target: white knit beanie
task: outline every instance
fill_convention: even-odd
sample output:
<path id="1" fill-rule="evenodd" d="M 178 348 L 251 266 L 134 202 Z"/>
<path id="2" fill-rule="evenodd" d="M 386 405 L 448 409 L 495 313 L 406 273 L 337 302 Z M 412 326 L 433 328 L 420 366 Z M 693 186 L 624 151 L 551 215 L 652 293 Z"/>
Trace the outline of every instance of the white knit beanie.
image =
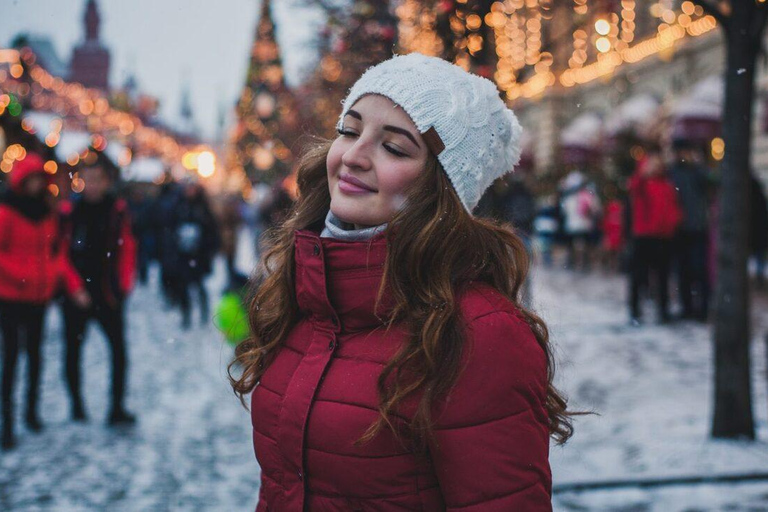
<path id="1" fill-rule="evenodd" d="M 468 212 L 473 210 L 488 187 L 499 177 L 513 170 L 520 158 L 522 128 L 514 114 L 501 99 L 495 84 L 489 80 L 470 73 L 444 60 L 415 53 L 394 57 L 370 68 L 353 85 L 344 101 L 338 124 L 340 130 L 343 125 L 343 118 L 351 107 L 363 96 L 373 94 L 385 96 L 402 108 L 411 118 L 432 152 L 436 155 Z"/>

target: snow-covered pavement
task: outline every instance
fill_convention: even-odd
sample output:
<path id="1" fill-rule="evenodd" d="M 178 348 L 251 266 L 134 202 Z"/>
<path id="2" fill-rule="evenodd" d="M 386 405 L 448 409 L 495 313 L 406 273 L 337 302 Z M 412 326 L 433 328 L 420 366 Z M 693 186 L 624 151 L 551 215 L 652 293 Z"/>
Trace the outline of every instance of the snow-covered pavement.
<path id="1" fill-rule="evenodd" d="M 257 502 L 260 473 L 252 452 L 249 416 L 233 394 L 226 378 L 226 365 L 233 355 L 211 324 L 185 332 L 180 329 L 180 314 L 165 310 L 155 282 L 147 288 L 139 288 L 130 299 L 128 333 L 130 361 L 128 407 L 139 416 L 136 427 L 114 430 L 105 425 L 109 393 L 108 348 L 98 329 L 91 326 L 84 352 L 84 391 L 90 423 L 82 424 L 69 422 L 69 406 L 62 374 L 63 341 L 58 310 L 50 309 L 45 345 L 41 415 L 47 429 L 39 435 L 30 434 L 19 424 L 18 447 L 10 453 L 0 452 L 0 511 L 16 512 L 125 511 L 251 511 Z M 208 284 L 212 297 L 219 296 L 221 279 L 212 278 Z M 17 396 L 23 399 L 24 380 Z"/>
<path id="2" fill-rule="evenodd" d="M 757 297 L 753 308 L 754 330 L 753 357 L 754 407 L 758 428 L 758 442 L 713 441 L 708 438 L 712 412 L 712 343 L 709 327 L 693 322 L 680 322 L 667 326 L 648 324 L 638 328 L 629 326 L 626 302 L 626 279 L 618 276 L 604 276 L 598 272 L 582 275 L 557 270 L 547 271 L 538 270 L 535 281 L 534 306 L 550 324 L 552 342 L 557 346 L 559 386 L 569 395 L 573 409 L 593 411 L 599 414 L 576 419 L 576 435 L 563 447 L 553 447 L 551 457 L 555 488 L 573 483 L 759 473 L 768 473 L 768 404 L 764 337 L 768 331 L 768 305 L 765 296 Z M 588 511 L 679 512 L 732 510 L 768 511 L 768 481 L 745 484 L 691 485 L 643 489 L 631 487 L 617 490 L 555 493 L 555 511 Z"/>
<path id="3" fill-rule="evenodd" d="M 197 327 L 188 332 L 180 331 L 180 314 L 163 309 L 155 277 L 149 288 L 139 288 L 131 299 L 128 326 L 130 361 L 128 407 L 140 417 L 137 427 L 117 430 L 105 426 L 109 392 L 108 349 L 98 330 L 92 327 L 84 353 L 85 393 L 90 422 L 82 425 L 68 421 L 69 407 L 62 376 L 63 345 L 59 313 L 54 307 L 49 314 L 45 350 L 41 414 L 47 430 L 35 436 L 18 424 L 18 447 L 10 453 L 0 452 L 0 511 L 253 511 L 258 495 L 259 470 L 252 453 L 248 415 L 231 391 L 226 378 L 226 365 L 233 354 L 212 326 Z M 556 488 L 573 483 L 672 477 L 768 472 L 768 403 L 764 345 L 757 337 L 768 332 L 768 303 L 764 296 L 755 303 L 754 400 L 759 430 L 758 442 L 715 442 L 707 439 L 711 412 L 711 341 L 707 326 L 691 323 L 633 328 L 627 325 L 624 278 L 595 273 L 585 276 L 562 271 L 536 271 L 533 304 L 549 324 L 560 362 L 558 380 L 576 408 L 600 413 L 576 420 L 576 436 L 564 447 L 553 447 L 551 457 Z M 768 482 L 742 483 L 555 493 L 556 511 L 686 512 L 768 510 Z M 219 261 L 216 275 L 208 284 L 213 298 L 221 291 L 221 266 Z M 23 403 L 25 365 L 22 358 L 17 403 Z"/>

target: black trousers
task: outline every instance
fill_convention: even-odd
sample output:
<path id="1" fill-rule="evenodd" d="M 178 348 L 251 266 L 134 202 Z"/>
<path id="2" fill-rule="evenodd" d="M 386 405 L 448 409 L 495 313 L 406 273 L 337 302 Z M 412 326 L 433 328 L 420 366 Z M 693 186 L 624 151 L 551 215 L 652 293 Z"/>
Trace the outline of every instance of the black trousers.
<path id="1" fill-rule="evenodd" d="M 200 310 L 200 316 L 201 324 L 207 323 L 209 319 L 209 301 L 202 274 L 186 278 L 181 278 L 176 281 L 176 293 L 179 303 L 182 315 L 182 325 L 188 328 L 191 324 L 191 289 L 194 288 L 198 297 Z"/>
<path id="2" fill-rule="evenodd" d="M 38 402 L 40 377 L 42 361 L 41 356 L 42 335 L 46 305 L 0 301 L 0 333 L 2 337 L 3 356 L 2 375 L 2 416 L 5 429 L 11 430 L 13 422 L 13 398 L 16 367 L 22 338 L 25 345 L 28 358 L 27 414 L 35 414 Z"/>
<path id="3" fill-rule="evenodd" d="M 82 407 L 83 403 L 81 391 L 81 353 L 87 325 L 90 320 L 96 320 L 101 327 L 108 340 L 111 352 L 112 380 L 111 385 L 112 411 L 122 410 L 126 384 L 127 358 L 124 329 L 124 303 L 120 303 L 115 307 L 107 306 L 105 301 L 97 296 L 92 296 L 93 304 L 89 310 L 82 310 L 66 299 L 63 305 L 63 312 L 65 327 L 66 349 L 66 379 L 73 407 Z"/>
<path id="4" fill-rule="evenodd" d="M 657 285 L 658 302 L 657 303 L 659 319 L 664 320 L 669 319 L 668 296 L 669 298 L 668 286 L 670 267 L 672 242 L 666 239 L 647 237 L 638 237 L 633 240 L 630 280 L 630 313 L 633 318 L 641 318 L 640 300 L 642 291 L 649 288 L 649 277 L 651 273 L 655 274 Z"/>
<path id="5" fill-rule="evenodd" d="M 682 231 L 676 238 L 675 249 L 675 258 L 677 265 L 680 298 L 683 308 L 683 315 L 689 317 L 706 318 L 708 312 L 710 288 L 707 270 L 707 232 Z"/>

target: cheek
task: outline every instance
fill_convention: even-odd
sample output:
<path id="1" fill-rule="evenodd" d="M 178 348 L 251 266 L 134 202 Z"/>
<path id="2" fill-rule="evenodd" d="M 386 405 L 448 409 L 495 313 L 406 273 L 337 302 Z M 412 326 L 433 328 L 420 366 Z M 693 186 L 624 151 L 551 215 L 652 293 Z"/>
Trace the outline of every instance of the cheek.
<path id="1" fill-rule="evenodd" d="M 339 139 L 338 139 L 332 143 L 326 158 L 326 164 L 327 172 L 329 177 L 338 175 L 344 150 L 343 145 Z"/>
<path id="2" fill-rule="evenodd" d="M 378 180 L 379 190 L 384 192 L 389 195 L 405 195 L 417 178 L 421 169 L 419 166 L 409 165 L 394 165 L 389 167 L 379 175 Z"/>

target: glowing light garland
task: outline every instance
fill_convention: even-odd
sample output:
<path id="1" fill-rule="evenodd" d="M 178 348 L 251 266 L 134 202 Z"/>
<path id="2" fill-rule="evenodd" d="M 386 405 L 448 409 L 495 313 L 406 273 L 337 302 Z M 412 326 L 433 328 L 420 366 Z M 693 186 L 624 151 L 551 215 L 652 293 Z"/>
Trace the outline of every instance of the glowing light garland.
<path id="1" fill-rule="evenodd" d="M 88 131 L 94 134 L 91 142 L 95 150 L 106 150 L 107 138 L 120 140 L 133 148 L 133 153 L 122 154 L 117 165 L 125 166 L 129 164 L 133 155 L 149 155 L 161 157 L 168 162 L 176 163 L 185 148 L 166 132 L 144 125 L 136 115 L 114 109 L 100 90 L 86 88 L 78 83 L 68 83 L 52 75 L 36 63 L 36 57 L 31 50 L 25 48 L 20 51 L 9 49 L 0 49 L 0 93 L 0 115 L 7 113 L 16 116 L 22 112 L 11 112 L 5 99 L 14 96 L 20 98 L 30 97 L 30 105 L 33 110 L 53 113 L 58 117 L 51 125 L 50 130 L 43 139 L 47 146 L 54 147 L 60 142 L 63 125 L 85 126 Z M 69 155 L 66 162 L 76 166 L 80 155 Z M 22 120 L 22 129 L 33 134 L 33 128 Z M 21 80 L 26 72 L 30 78 L 29 83 Z M 9 72 L 1 68 L 7 65 Z"/>

